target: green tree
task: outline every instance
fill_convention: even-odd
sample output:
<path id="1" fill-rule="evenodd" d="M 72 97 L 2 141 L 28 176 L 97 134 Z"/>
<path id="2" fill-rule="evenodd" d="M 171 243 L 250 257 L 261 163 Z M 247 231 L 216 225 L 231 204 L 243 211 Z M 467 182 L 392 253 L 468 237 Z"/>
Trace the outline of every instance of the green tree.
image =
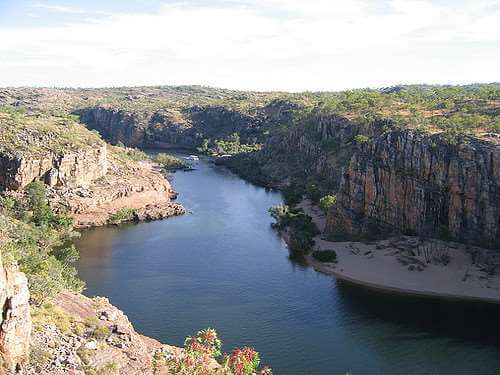
<path id="1" fill-rule="evenodd" d="M 44 183 L 38 180 L 35 180 L 27 186 L 27 191 L 29 203 L 29 207 L 33 214 L 32 220 L 37 225 L 48 225 L 51 221 L 53 217 L 53 214 L 48 204 L 47 195 L 47 190 Z"/>
<path id="2" fill-rule="evenodd" d="M 326 195 L 320 199 L 320 206 L 322 210 L 326 213 L 331 207 L 337 203 L 337 199 L 336 195 Z"/>

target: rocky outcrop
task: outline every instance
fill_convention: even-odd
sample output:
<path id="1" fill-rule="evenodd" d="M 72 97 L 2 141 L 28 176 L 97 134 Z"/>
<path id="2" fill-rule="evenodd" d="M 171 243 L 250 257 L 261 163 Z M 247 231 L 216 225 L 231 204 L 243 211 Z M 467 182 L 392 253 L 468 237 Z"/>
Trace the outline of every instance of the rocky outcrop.
<path id="1" fill-rule="evenodd" d="M 7 189 L 17 190 L 25 187 L 35 179 L 40 179 L 50 186 L 88 186 L 92 181 L 97 179 L 106 175 L 108 166 L 106 145 L 102 145 L 90 150 L 69 151 L 65 153 L 55 154 L 48 154 L 43 157 L 31 157 L 28 155 L 19 156 L 5 155 L 0 155 L 0 187 Z"/>
<path id="2" fill-rule="evenodd" d="M 328 215 L 327 230 L 332 235 L 358 238 L 380 230 L 387 231 L 396 230 L 409 234 L 438 235 L 470 243 L 491 247 L 498 246 L 500 238 L 500 147 L 496 144 L 471 138 L 465 138 L 457 144 L 451 144 L 438 135 L 431 136 L 412 131 L 400 131 L 382 135 L 369 141 L 357 150 L 344 170 L 338 194 L 338 203 Z"/>
<path id="3" fill-rule="evenodd" d="M 135 211 L 135 220 L 154 220 L 184 214 L 184 209 L 180 204 L 172 202 L 177 195 L 164 175 L 156 171 L 151 162 L 138 162 L 121 159 L 116 153 L 110 152 L 108 159 L 108 173 L 104 177 L 94 181 L 87 187 L 62 187 L 49 190 L 49 199 L 52 209 L 58 212 L 68 212 L 74 217 L 76 228 L 98 226 L 107 224 L 110 216 L 118 211 L 131 209 Z"/>
<path id="4" fill-rule="evenodd" d="M 30 365 L 25 368 L 26 374 L 45 374 L 49 375 L 102 373 L 107 374 L 168 374 L 168 370 L 156 365 L 154 359 L 156 353 L 161 352 L 176 354 L 180 353 L 181 349 L 163 344 L 153 339 L 143 336 L 136 332 L 127 317 L 121 310 L 110 304 L 106 298 L 98 297 L 91 299 L 82 295 L 69 292 L 62 292 L 55 299 L 50 309 L 38 312 L 38 324 L 35 328 L 32 337 L 32 351 L 34 355 Z M 57 314 L 63 321 L 66 316 L 71 322 L 69 326 L 59 326 L 50 319 L 50 314 Z"/>
<path id="5" fill-rule="evenodd" d="M 0 318 L 0 354 L 5 368 L 9 370 L 15 370 L 22 367 L 29 360 L 29 349 L 31 330 L 31 323 L 29 301 L 29 294 L 27 280 L 24 274 L 18 271 L 16 266 L 3 264 L 0 258 L 0 303 L 2 307 L 2 314 Z"/>

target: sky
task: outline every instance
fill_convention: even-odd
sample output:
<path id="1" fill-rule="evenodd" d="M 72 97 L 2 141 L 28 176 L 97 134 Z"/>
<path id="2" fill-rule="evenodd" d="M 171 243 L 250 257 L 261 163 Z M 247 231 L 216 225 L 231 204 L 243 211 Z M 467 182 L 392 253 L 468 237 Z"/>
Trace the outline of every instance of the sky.
<path id="1" fill-rule="evenodd" d="M 383 87 L 410 83 L 453 84 L 500 81 L 500 0 L 172 0 L 45 0 L 0 0 L 0 86 L 30 86 L 87 87 L 195 84 L 243 90 L 324 91 L 366 87 Z"/>

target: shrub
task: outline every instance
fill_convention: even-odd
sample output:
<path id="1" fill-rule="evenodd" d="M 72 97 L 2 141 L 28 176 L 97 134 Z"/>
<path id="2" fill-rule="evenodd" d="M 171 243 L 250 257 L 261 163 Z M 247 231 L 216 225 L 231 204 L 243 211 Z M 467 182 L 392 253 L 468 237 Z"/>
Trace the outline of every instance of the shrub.
<path id="1" fill-rule="evenodd" d="M 365 144 L 369 142 L 370 140 L 371 139 L 367 136 L 361 134 L 357 134 L 354 139 L 356 143 L 361 144 Z"/>
<path id="2" fill-rule="evenodd" d="M 29 184 L 26 189 L 29 201 L 29 208 L 33 213 L 32 220 L 38 225 L 45 225 L 49 224 L 52 220 L 53 214 L 48 204 L 47 195 L 47 191 L 44 183 L 40 181 L 36 180 Z"/>
<path id="3" fill-rule="evenodd" d="M 180 159 L 174 156 L 163 153 L 160 153 L 156 155 L 155 160 L 157 163 L 161 164 L 163 168 L 168 169 L 182 169 L 188 167 L 187 163 Z"/>
<path id="4" fill-rule="evenodd" d="M 222 344 L 215 330 L 209 328 L 198 332 L 196 336 L 186 338 L 183 352 L 167 351 L 159 351 L 155 353 L 153 360 L 153 368 L 155 375 L 158 371 L 160 366 L 166 366 L 170 374 L 211 374 L 215 373 L 221 375 L 255 375 L 258 373 L 262 375 L 272 375 L 272 370 L 268 367 L 264 367 L 259 371 L 260 360 L 259 353 L 252 348 L 238 348 L 234 349 L 229 353 L 223 355 L 221 366 L 219 370 L 216 371 L 209 369 L 221 354 L 220 349 Z"/>
<path id="5" fill-rule="evenodd" d="M 82 291 L 84 284 L 77 276 L 77 271 L 72 265 L 78 258 L 78 252 L 74 246 L 70 244 L 71 239 L 77 236 L 72 227 L 72 220 L 68 216 L 53 214 L 48 205 L 45 186 L 40 181 L 35 181 L 28 186 L 26 198 L 18 201 L 14 209 L 6 209 L 0 220 L 0 230 L 6 236 L 0 244 L 0 249 L 4 262 L 17 262 L 21 271 L 25 273 L 28 279 L 31 301 L 35 305 L 39 306 L 49 298 L 54 296 L 63 289 L 70 289 L 76 291 Z M 33 215 L 27 215 L 30 211 Z"/>
<path id="6" fill-rule="evenodd" d="M 320 251 L 313 251 L 312 255 L 314 259 L 320 262 L 327 263 L 333 263 L 337 262 L 337 255 L 335 251 L 331 250 L 322 250 Z"/>
<path id="7" fill-rule="evenodd" d="M 103 340 L 107 338 L 111 335 L 111 331 L 107 326 L 100 324 L 99 323 L 92 333 L 92 337 L 93 337 L 99 340 Z"/>
<path id="8" fill-rule="evenodd" d="M 127 208 L 123 208 L 114 213 L 110 215 L 109 214 L 108 221 L 107 219 L 108 224 L 118 224 L 126 222 L 134 221 L 136 218 L 137 209 Z"/>
<path id="9" fill-rule="evenodd" d="M 294 206 L 298 204 L 302 201 L 304 193 L 305 193 L 303 188 L 302 188 L 297 185 L 291 185 L 282 189 L 282 193 L 286 204 L 292 206 Z"/>
<path id="10" fill-rule="evenodd" d="M 311 250 L 314 245 L 314 237 L 320 232 L 312 220 L 312 218 L 304 214 L 303 210 L 297 208 L 291 209 L 286 205 L 281 204 L 274 206 L 269 209 L 270 214 L 277 222 L 273 226 L 281 230 L 288 228 L 289 234 L 289 246 L 292 251 L 307 253 Z"/>
<path id="11" fill-rule="evenodd" d="M 146 153 L 141 150 L 133 148 L 127 148 L 126 150 L 126 154 L 129 159 L 131 160 L 138 161 L 147 160 L 150 158 L 149 157 Z"/>
<path id="12" fill-rule="evenodd" d="M 326 195 L 320 199 L 320 206 L 322 210 L 326 213 L 332 206 L 336 204 L 337 200 L 337 199 L 336 195 Z"/>

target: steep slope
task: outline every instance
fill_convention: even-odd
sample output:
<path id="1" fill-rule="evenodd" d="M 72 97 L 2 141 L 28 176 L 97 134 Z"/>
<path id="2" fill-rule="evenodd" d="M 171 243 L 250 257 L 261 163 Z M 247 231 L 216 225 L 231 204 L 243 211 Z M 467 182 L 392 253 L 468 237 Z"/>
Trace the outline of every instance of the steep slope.
<path id="1" fill-rule="evenodd" d="M 0 318 L 0 353 L 3 367 L 14 370 L 18 369 L 28 362 L 31 330 L 31 325 L 28 284 L 24 274 L 18 271 L 15 265 L 8 264 L 4 264 L 0 255 L 0 303 L 2 307 L 2 314 Z M 1 233 L 0 235 L 0 243 L 2 242 Z"/>

